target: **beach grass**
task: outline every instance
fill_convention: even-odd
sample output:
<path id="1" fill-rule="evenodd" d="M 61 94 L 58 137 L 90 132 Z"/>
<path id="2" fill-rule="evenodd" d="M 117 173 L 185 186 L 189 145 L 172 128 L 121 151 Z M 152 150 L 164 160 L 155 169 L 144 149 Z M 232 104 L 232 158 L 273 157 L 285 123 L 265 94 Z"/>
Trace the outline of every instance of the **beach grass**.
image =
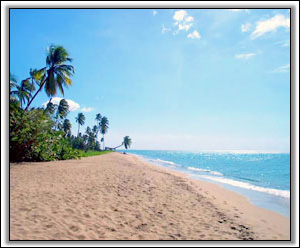
<path id="1" fill-rule="evenodd" d="M 101 155 L 113 152 L 114 151 L 101 151 L 89 150 L 85 151 L 81 150 L 77 150 L 79 153 L 81 157 L 87 157 Z"/>

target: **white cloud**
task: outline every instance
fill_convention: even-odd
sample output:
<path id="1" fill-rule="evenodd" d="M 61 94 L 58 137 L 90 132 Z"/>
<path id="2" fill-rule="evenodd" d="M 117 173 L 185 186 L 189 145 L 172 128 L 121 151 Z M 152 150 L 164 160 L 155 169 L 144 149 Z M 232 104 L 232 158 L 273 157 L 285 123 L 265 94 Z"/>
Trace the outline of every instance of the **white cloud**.
<path id="1" fill-rule="evenodd" d="M 201 36 L 198 31 L 194 30 L 196 31 L 191 32 L 193 33 L 188 34 L 188 36 L 186 37 L 193 39 L 200 39 L 201 37 Z"/>
<path id="2" fill-rule="evenodd" d="M 178 10 L 180 11 L 176 11 L 173 17 L 174 20 L 179 21 L 183 21 L 184 17 L 187 16 L 187 12 L 184 10 Z"/>
<path id="3" fill-rule="evenodd" d="M 247 24 L 242 24 L 241 27 L 241 31 L 244 32 L 248 32 L 252 25 L 250 24 L 252 23 L 245 23 Z"/>
<path id="4" fill-rule="evenodd" d="M 80 105 L 72 100 L 68 99 L 65 99 L 67 102 L 69 106 L 69 111 L 74 111 L 80 108 Z M 60 101 L 61 100 L 64 98 L 57 97 L 53 97 L 51 100 L 51 102 L 58 105 Z M 45 107 L 46 107 L 49 101 L 47 101 L 42 104 L 44 108 Z"/>
<path id="5" fill-rule="evenodd" d="M 178 26 L 178 30 L 186 30 L 186 31 L 190 29 L 192 27 L 193 23 L 185 24 L 186 23 L 181 24 L 181 22 Z"/>
<path id="6" fill-rule="evenodd" d="M 290 64 L 285 64 L 287 65 L 281 66 L 278 68 L 270 72 L 273 73 L 283 73 L 291 71 L 290 70 Z"/>
<path id="7" fill-rule="evenodd" d="M 259 37 L 265 34 L 265 33 L 273 31 L 274 32 L 280 27 L 289 28 L 290 26 L 290 18 L 287 17 L 287 19 L 284 15 L 278 14 L 273 17 L 269 19 L 263 21 L 259 21 L 256 23 L 256 27 L 251 36 L 254 39 Z"/>
<path id="8" fill-rule="evenodd" d="M 94 109 L 90 107 L 84 107 L 80 109 L 82 110 L 80 111 L 85 112 L 90 112 Z"/>
<path id="9" fill-rule="evenodd" d="M 240 59 L 248 59 L 256 54 L 254 53 L 247 53 L 245 54 L 237 54 L 236 53 L 235 58 Z"/>
<path id="10" fill-rule="evenodd" d="M 191 22 L 195 19 L 191 16 L 188 16 L 185 18 L 185 22 Z"/>
<path id="11" fill-rule="evenodd" d="M 162 34 L 172 31 L 171 30 L 170 28 L 166 28 L 164 24 L 162 27 L 162 32 L 161 30 Z"/>
<path id="12" fill-rule="evenodd" d="M 159 13 L 155 10 L 153 10 L 153 16 L 157 15 Z"/>

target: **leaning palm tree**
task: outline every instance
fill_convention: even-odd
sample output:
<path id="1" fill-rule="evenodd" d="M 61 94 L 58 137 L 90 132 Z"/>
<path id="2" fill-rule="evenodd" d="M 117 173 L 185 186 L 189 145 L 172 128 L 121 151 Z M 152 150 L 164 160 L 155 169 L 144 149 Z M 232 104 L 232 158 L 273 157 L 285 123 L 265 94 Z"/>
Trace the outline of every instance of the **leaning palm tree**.
<path id="1" fill-rule="evenodd" d="M 65 119 L 63 123 L 63 127 L 62 125 L 64 131 L 66 135 L 70 136 L 71 134 L 71 124 L 69 120 L 67 119 Z"/>
<path id="2" fill-rule="evenodd" d="M 103 136 L 101 140 L 103 143 L 103 150 L 105 150 L 105 147 L 104 134 L 107 133 L 109 126 L 109 122 L 107 118 L 108 117 L 103 116 L 101 119 L 100 124 L 100 131 Z"/>
<path id="3" fill-rule="evenodd" d="M 49 98 L 57 94 L 57 87 L 64 96 L 64 86 L 68 86 L 72 84 L 71 77 L 74 73 L 74 66 L 67 64 L 67 63 L 72 61 L 66 49 L 60 46 L 51 45 L 48 49 L 48 54 L 46 58 L 46 67 L 42 68 L 39 72 L 39 77 L 40 81 L 38 89 L 34 95 L 30 100 L 27 105 L 26 109 L 27 111 L 32 102 L 43 87 L 44 88 Z"/>
<path id="4" fill-rule="evenodd" d="M 83 113 L 78 113 L 78 116 L 76 118 L 76 122 L 78 122 L 78 132 L 77 136 L 79 136 L 79 130 L 81 125 L 84 125 L 85 121 L 85 117 Z"/>
<path id="5" fill-rule="evenodd" d="M 132 141 L 130 137 L 129 136 L 125 136 L 123 142 L 124 145 L 126 150 L 129 148 L 130 148 L 130 147 L 132 143 Z"/>

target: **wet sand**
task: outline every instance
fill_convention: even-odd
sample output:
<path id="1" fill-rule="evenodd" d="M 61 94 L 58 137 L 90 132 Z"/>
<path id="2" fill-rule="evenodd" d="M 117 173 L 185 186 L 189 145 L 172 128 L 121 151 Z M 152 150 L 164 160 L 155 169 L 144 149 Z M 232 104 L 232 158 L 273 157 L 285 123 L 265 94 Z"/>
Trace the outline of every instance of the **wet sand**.
<path id="1" fill-rule="evenodd" d="M 132 155 L 117 153 L 111 153 L 103 155 L 84 158 L 77 160 L 31 163 L 11 164 L 10 171 L 10 240 L 17 240 L 253 240 L 290 240 L 290 219 L 271 211 L 254 206 L 243 196 L 211 183 L 190 179 L 185 174 L 149 164 Z"/>

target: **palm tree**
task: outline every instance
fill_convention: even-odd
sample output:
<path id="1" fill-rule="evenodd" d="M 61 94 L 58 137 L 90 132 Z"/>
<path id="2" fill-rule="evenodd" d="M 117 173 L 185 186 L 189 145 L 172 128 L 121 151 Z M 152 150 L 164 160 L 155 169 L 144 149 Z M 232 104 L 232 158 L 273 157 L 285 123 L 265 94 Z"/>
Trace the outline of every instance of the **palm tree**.
<path id="1" fill-rule="evenodd" d="M 17 100 L 15 96 L 14 96 L 15 94 L 13 89 L 15 89 L 16 88 L 18 83 L 17 84 L 17 80 L 15 76 L 11 73 L 10 74 L 10 101 L 16 102 Z"/>
<path id="2" fill-rule="evenodd" d="M 68 103 L 65 99 L 61 99 L 58 106 L 57 111 L 57 112 L 56 116 L 62 119 L 66 117 L 69 112 L 69 107 Z"/>
<path id="3" fill-rule="evenodd" d="M 85 121 L 85 117 L 83 113 L 78 113 L 78 116 L 76 118 L 76 122 L 78 122 L 78 135 L 76 136 L 79 136 L 79 129 L 81 125 L 84 125 Z"/>
<path id="4" fill-rule="evenodd" d="M 74 67 L 66 63 L 72 61 L 66 49 L 60 46 L 51 45 L 48 49 L 48 54 L 46 58 L 46 67 L 45 67 L 38 71 L 39 78 L 40 82 L 39 84 L 39 88 L 34 95 L 30 100 L 27 105 L 26 110 L 27 110 L 32 102 L 44 86 L 47 96 L 51 97 L 57 94 L 57 87 L 64 96 L 64 91 L 63 87 L 68 86 L 72 84 L 70 77 L 74 74 Z"/>
<path id="5" fill-rule="evenodd" d="M 67 115 L 69 111 L 69 107 L 68 103 L 65 99 L 61 99 L 57 108 L 56 115 L 55 119 L 56 119 L 57 126 L 59 125 L 58 121 L 60 120 L 58 119 L 64 119 Z"/>
<path id="6" fill-rule="evenodd" d="M 100 124 L 100 131 L 102 135 L 103 133 L 103 136 L 101 140 L 102 142 L 103 140 L 103 150 L 105 150 L 104 135 L 106 133 L 107 133 L 109 126 L 109 122 L 107 118 L 108 117 L 103 116 L 101 119 Z"/>
<path id="7" fill-rule="evenodd" d="M 88 126 L 86 130 L 86 134 L 89 135 L 91 132 L 91 128 Z"/>
<path id="8" fill-rule="evenodd" d="M 100 124 L 102 117 L 100 113 L 99 112 L 96 116 L 95 120 L 96 120 L 98 125 L 98 129 L 96 133 L 96 140 L 97 138 L 100 127 Z"/>
<path id="9" fill-rule="evenodd" d="M 130 146 L 132 143 L 132 141 L 130 137 L 129 136 L 125 136 L 123 142 L 123 143 L 125 147 L 125 149 L 131 148 L 130 147 Z"/>
<path id="10" fill-rule="evenodd" d="M 63 129 L 66 135 L 70 136 L 71 134 L 71 124 L 69 120 L 67 119 L 65 119 L 63 123 Z"/>
<path id="11" fill-rule="evenodd" d="M 54 114 L 55 110 L 57 106 L 58 105 L 51 103 L 53 102 L 48 102 L 47 106 L 46 107 L 45 111 L 51 114 L 51 115 Z"/>
<path id="12" fill-rule="evenodd" d="M 28 79 L 24 80 L 21 81 L 20 85 L 17 84 L 17 82 L 16 78 L 12 75 L 10 75 L 10 95 L 12 100 L 15 100 L 15 96 L 17 97 L 20 103 L 20 104 L 22 108 L 23 103 L 28 102 L 31 96 L 31 94 L 33 87 Z M 15 88 L 13 91 L 12 88 Z"/>
<path id="13" fill-rule="evenodd" d="M 102 117 L 100 113 L 99 112 L 96 116 L 95 120 L 99 121 L 97 122 L 100 123 Z"/>

